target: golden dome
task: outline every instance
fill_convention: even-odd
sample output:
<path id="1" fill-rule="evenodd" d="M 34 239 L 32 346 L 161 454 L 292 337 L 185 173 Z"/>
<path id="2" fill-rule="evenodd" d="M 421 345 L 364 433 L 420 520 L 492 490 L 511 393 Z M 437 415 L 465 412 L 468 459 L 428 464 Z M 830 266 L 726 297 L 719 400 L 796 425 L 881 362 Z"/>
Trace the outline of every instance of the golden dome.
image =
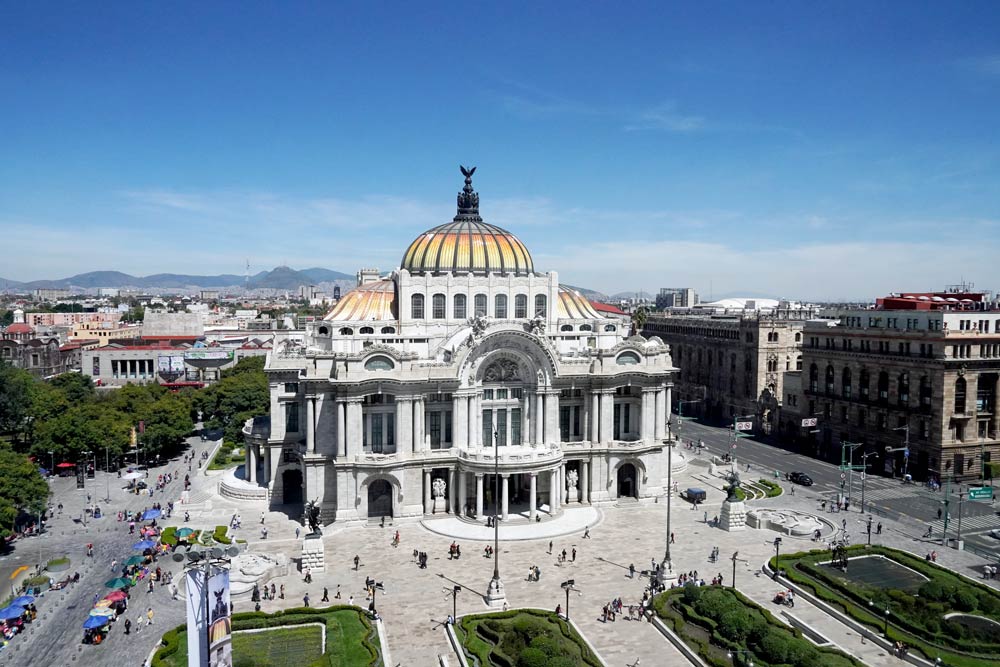
<path id="1" fill-rule="evenodd" d="M 496 226 L 480 221 L 453 221 L 424 232 L 413 241 L 404 254 L 401 267 L 413 273 L 474 273 L 481 274 L 496 273 L 522 275 L 533 273 L 533 261 L 525 245 L 513 234 Z"/>
<path id="2" fill-rule="evenodd" d="M 465 186 L 458 196 L 458 211 L 453 221 L 436 227 L 423 233 L 412 242 L 404 254 L 400 267 L 412 273 L 472 273 L 481 274 L 498 273 L 522 276 L 534 273 L 533 262 L 527 249 L 519 239 L 508 231 L 483 221 L 479 214 L 479 195 L 472 188 L 471 179 L 476 167 L 469 169 L 462 167 L 462 172 L 465 177 Z"/>
<path id="3" fill-rule="evenodd" d="M 596 311 L 591 302 L 577 291 L 560 284 L 558 293 L 557 314 L 559 319 L 602 319 L 602 316 Z"/>
<path id="4" fill-rule="evenodd" d="M 384 321 L 397 319 L 395 311 L 395 286 L 392 280 L 383 279 L 362 285 L 350 291 L 344 295 L 334 308 L 324 319 L 330 321 L 358 322 L 363 321 Z"/>

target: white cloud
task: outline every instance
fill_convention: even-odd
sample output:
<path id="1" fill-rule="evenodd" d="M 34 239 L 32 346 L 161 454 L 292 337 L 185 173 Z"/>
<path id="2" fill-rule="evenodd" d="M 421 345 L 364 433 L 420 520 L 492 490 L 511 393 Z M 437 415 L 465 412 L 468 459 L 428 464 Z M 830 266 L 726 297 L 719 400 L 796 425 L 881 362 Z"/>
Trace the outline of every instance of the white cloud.
<path id="1" fill-rule="evenodd" d="M 653 130 L 663 130 L 678 133 L 688 133 L 697 131 L 705 128 L 705 119 L 700 116 L 680 113 L 677 109 L 677 105 L 673 102 L 665 102 L 657 107 L 646 110 L 638 114 L 635 120 L 626 124 L 624 129 L 628 131 Z"/>

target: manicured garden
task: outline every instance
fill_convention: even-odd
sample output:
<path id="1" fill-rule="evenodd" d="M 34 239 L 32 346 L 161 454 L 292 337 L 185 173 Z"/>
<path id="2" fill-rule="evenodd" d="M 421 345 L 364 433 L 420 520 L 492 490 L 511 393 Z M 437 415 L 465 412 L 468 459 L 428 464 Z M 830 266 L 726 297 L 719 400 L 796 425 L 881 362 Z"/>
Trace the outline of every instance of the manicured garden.
<path id="1" fill-rule="evenodd" d="M 1000 622 L 1000 592 L 914 555 L 887 547 L 858 545 L 846 548 L 847 571 L 831 566 L 832 554 L 828 549 L 780 556 L 778 566 L 789 579 L 880 634 L 888 621 L 888 639 L 902 642 L 931 661 L 940 657 L 945 664 L 955 667 L 984 667 L 1000 663 L 1000 627 L 982 618 Z M 958 612 L 964 616 L 944 618 Z"/>
<path id="2" fill-rule="evenodd" d="M 818 647 L 802 635 L 800 630 L 790 628 L 776 619 L 770 612 L 754 603 L 735 590 L 718 586 L 701 587 L 690 584 L 683 587 L 669 590 L 655 597 L 653 603 L 657 615 L 708 664 L 717 667 L 730 667 L 734 664 L 747 665 L 752 660 L 757 667 L 777 666 L 804 667 L 863 667 L 862 663 L 836 649 Z"/>
<path id="3" fill-rule="evenodd" d="M 476 664 L 470 656 L 474 656 L 482 667 L 602 667 L 602 664 L 570 624 L 556 614 L 540 610 L 527 609 L 462 617 L 454 629 L 465 651 L 470 665 Z"/>
<path id="4" fill-rule="evenodd" d="M 377 632 L 362 610 L 348 606 L 335 606 L 323 608 L 294 608 L 269 614 L 261 612 L 236 613 L 232 616 L 233 631 L 267 628 L 274 628 L 266 633 L 233 633 L 233 667 L 264 667 L 268 665 L 295 665 L 299 667 L 382 667 L 381 651 Z M 187 639 L 185 626 L 181 625 L 163 635 L 161 647 L 152 659 L 152 667 L 185 667 L 187 663 Z M 307 623 L 323 623 L 326 627 L 326 654 L 319 654 L 319 636 L 311 628 L 295 627 Z M 304 638 L 316 637 L 307 641 L 308 646 L 303 646 Z"/>

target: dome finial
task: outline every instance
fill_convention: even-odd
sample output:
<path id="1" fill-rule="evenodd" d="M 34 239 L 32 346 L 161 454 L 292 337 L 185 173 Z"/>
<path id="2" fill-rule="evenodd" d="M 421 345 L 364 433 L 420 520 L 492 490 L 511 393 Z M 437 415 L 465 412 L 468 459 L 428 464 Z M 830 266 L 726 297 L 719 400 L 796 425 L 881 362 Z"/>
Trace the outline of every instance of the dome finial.
<path id="1" fill-rule="evenodd" d="M 472 175 L 476 172 L 476 167 L 467 168 L 460 164 L 461 172 L 465 178 L 465 184 L 463 190 L 458 195 L 457 200 L 458 210 L 455 220 L 466 219 L 470 219 L 480 221 L 478 206 L 479 204 L 479 197 L 472 187 Z"/>

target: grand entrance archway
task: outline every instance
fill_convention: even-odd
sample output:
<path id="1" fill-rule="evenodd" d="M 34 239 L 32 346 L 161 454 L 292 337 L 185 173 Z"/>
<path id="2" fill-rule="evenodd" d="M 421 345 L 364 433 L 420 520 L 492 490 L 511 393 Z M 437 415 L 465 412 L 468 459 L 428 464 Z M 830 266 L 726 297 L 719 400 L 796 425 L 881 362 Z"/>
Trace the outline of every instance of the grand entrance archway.
<path id="1" fill-rule="evenodd" d="M 617 473 L 617 496 L 620 498 L 627 497 L 638 498 L 638 490 L 637 475 L 635 466 L 629 462 L 620 466 Z"/>
<path id="2" fill-rule="evenodd" d="M 283 503 L 288 504 L 299 504 L 303 503 L 303 478 L 301 470 L 297 469 L 287 469 L 282 474 Z"/>
<path id="3" fill-rule="evenodd" d="M 390 483 L 383 479 L 377 479 L 369 483 L 368 488 L 368 518 L 389 517 L 393 517 L 392 496 L 392 487 Z"/>

